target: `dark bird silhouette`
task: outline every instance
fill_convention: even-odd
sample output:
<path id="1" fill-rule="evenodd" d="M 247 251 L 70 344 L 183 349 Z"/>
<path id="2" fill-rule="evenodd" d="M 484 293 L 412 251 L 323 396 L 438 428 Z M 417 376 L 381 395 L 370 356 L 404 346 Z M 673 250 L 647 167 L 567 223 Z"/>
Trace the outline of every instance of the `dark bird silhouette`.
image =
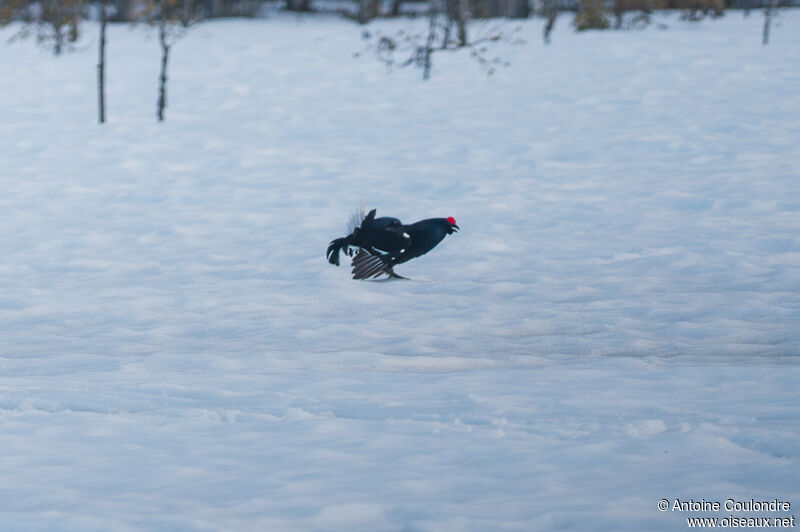
<path id="1" fill-rule="evenodd" d="M 402 224 L 399 219 L 390 217 L 375 217 L 376 210 L 372 209 L 348 236 L 335 239 L 331 242 L 327 250 L 327 258 L 330 263 L 338 266 L 340 251 L 344 250 L 350 257 L 354 255 L 352 263 L 352 274 L 354 279 L 370 279 L 384 274 L 394 278 L 404 278 L 393 271 L 394 266 L 425 254 L 432 249 L 448 235 L 460 230 L 454 218 L 434 218 L 422 220 L 409 225 Z"/>

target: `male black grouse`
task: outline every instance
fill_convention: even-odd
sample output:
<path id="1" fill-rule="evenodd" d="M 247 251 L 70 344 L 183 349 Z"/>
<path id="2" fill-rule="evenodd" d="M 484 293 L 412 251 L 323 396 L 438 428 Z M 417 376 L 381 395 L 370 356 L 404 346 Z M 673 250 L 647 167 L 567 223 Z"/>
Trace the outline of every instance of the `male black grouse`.
<path id="1" fill-rule="evenodd" d="M 394 266 L 424 254 L 432 249 L 448 235 L 457 231 L 459 227 L 453 217 L 425 219 L 409 225 L 403 225 L 399 219 L 390 217 L 375 217 L 376 210 L 372 209 L 349 236 L 335 239 L 331 242 L 327 250 L 327 258 L 330 263 L 338 266 L 340 250 L 344 249 L 349 256 L 353 256 L 354 247 L 358 250 L 352 261 L 352 274 L 354 279 L 370 279 L 384 274 L 394 278 L 404 278 L 393 271 Z"/>

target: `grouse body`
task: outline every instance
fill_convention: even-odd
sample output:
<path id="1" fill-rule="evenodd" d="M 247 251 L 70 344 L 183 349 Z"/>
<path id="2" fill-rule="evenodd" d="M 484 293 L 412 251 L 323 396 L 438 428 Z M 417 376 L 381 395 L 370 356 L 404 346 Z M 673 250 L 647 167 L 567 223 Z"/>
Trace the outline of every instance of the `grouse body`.
<path id="1" fill-rule="evenodd" d="M 335 239 L 331 242 L 327 250 L 327 257 L 330 264 L 339 265 L 339 256 L 342 249 L 351 257 L 356 249 L 352 264 L 353 279 L 369 279 L 385 275 L 396 278 L 403 278 L 393 271 L 394 266 L 425 254 L 432 249 L 448 235 L 460 230 L 454 218 L 432 218 L 419 221 L 409 225 L 402 224 L 399 219 L 390 217 L 375 217 L 376 210 L 372 209 L 349 236 Z"/>

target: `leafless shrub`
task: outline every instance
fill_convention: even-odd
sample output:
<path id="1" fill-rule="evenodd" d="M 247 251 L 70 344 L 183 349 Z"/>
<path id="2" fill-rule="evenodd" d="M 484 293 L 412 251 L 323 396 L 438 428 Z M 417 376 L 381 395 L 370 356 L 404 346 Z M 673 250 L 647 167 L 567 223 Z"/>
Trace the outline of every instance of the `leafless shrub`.
<path id="1" fill-rule="evenodd" d="M 52 49 L 53 53 L 58 55 L 70 47 L 70 43 L 75 43 L 79 36 L 79 23 L 82 15 L 82 11 L 87 3 L 85 0 L 40 0 L 35 2 L 30 0 L 7 0 L 0 3 L 0 25 L 5 25 L 13 21 L 18 21 L 22 23 L 21 29 L 12 39 L 19 39 L 34 35 L 39 44 Z"/>
<path id="2" fill-rule="evenodd" d="M 446 2 L 435 2 L 429 14 L 427 31 L 408 32 L 401 30 L 389 35 L 378 32 L 374 34 L 365 31 L 365 38 L 370 42 L 366 48 L 373 50 L 379 60 L 389 68 L 415 66 L 423 70 L 423 81 L 430 78 L 434 54 L 442 52 L 456 52 L 463 49 L 468 50 L 470 55 L 487 75 L 495 73 L 498 67 L 510 65 L 507 61 L 491 54 L 491 44 L 501 41 L 519 44 L 524 42 L 518 35 L 521 28 L 517 27 L 509 30 L 505 24 L 495 25 L 490 22 L 471 26 L 472 36 L 468 35 L 466 22 L 462 25 L 459 19 L 453 21 L 452 12 L 448 13 Z"/>

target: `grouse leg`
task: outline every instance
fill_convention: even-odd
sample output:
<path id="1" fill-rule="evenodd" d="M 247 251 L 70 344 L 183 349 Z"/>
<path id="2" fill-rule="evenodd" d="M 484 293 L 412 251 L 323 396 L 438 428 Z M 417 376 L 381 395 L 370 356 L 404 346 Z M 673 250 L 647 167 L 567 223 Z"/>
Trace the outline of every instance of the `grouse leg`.
<path id="1" fill-rule="evenodd" d="M 408 278 L 395 273 L 392 267 L 387 268 L 389 269 L 384 270 L 385 274 L 386 272 L 390 278 L 409 280 Z"/>

